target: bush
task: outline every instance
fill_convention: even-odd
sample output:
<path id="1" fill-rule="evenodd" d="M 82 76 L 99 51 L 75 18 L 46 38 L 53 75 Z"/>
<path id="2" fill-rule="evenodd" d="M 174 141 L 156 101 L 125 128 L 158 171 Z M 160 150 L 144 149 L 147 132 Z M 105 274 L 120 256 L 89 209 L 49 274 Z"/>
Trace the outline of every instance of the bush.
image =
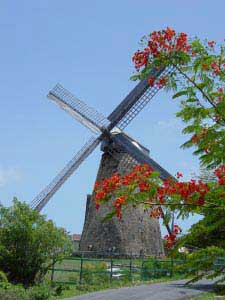
<path id="1" fill-rule="evenodd" d="M 27 290 L 27 296 L 29 300 L 47 300 L 49 299 L 51 295 L 51 291 L 49 287 L 47 286 L 42 285 L 40 286 L 35 286 Z"/>
<path id="2" fill-rule="evenodd" d="M 0 299 L 3 300 L 46 300 L 50 299 L 51 292 L 49 287 L 47 286 L 34 286 L 26 290 L 24 288 L 22 285 L 13 285 L 9 283 L 1 283 L 0 288 Z"/>
<path id="3" fill-rule="evenodd" d="M 218 258 L 222 258 L 224 261 L 225 255 L 225 250 L 217 247 L 215 246 L 211 246 L 209 247 L 205 247 L 207 248 L 197 250 L 187 255 L 187 259 L 185 263 L 179 266 L 177 266 L 177 270 L 185 272 L 188 275 L 194 276 L 190 282 L 194 282 L 204 277 L 209 279 L 216 278 L 215 284 L 216 283 L 224 280 L 224 277 L 218 277 L 220 274 L 224 269 L 224 264 L 220 265 L 220 263 L 217 267 L 217 262 L 216 264 Z"/>
<path id="4" fill-rule="evenodd" d="M 171 269 L 171 261 L 169 260 L 156 260 L 153 258 L 151 258 L 147 261 L 145 261 L 142 270 L 142 274 L 141 272 L 142 279 L 147 280 L 154 278 L 159 278 L 170 275 Z"/>
<path id="5" fill-rule="evenodd" d="M 8 280 L 6 274 L 2 271 L 0 271 L 0 282 L 6 282 L 7 284 Z"/>
<path id="6" fill-rule="evenodd" d="M 55 296 L 59 296 L 61 295 L 63 291 L 68 290 L 70 290 L 70 286 L 66 284 L 62 283 L 54 283 L 52 286 L 54 285 L 54 289 L 53 294 Z"/>
<path id="7" fill-rule="evenodd" d="M 9 300 L 29 300 L 29 299 L 26 294 L 25 289 L 21 286 L 17 285 L 17 286 L 12 285 L 8 283 L 7 284 L 5 283 L 0 285 L 0 299 Z"/>
<path id="8" fill-rule="evenodd" d="M 8 276 L 8 280 L 12 283 L 16 284 L 20 283 L 27 287 L 32 286 L 36 281 L 40 282 L 52 264 L 63 259 L 66 256 L 70 254 L 72 249 L 71 244 L 71 240 L 64 229 L 56 227 L 53 222 L 49 220 L 47 221 L 45 216 L 41 215 L 36 211 L 31 209 L 26 203 L 22 203 L 15 199 L 13 206 L 6 208 L 0 205 L 0 250 L 1 254 L 0 259 L 0 269 L 4 271 Z"/>

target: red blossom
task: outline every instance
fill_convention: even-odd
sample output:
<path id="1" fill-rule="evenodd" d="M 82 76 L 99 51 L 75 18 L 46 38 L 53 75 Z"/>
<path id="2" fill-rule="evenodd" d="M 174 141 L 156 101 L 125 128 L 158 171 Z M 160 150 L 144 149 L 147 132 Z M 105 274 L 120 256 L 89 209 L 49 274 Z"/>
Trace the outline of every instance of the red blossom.
<path id="1" fill-rule="evenodd" d="M 179 178 L 183 177 L 183 174 L 179 172 L 177 172 L 176 177 Z"/>
<path id="2" fill-rule="evenodd" d="M 99 190 L 95 195 L 95 199 L 98 200 L 104 199 L 106 196 L 107 195 L 105 191 Z"/>
<path id="3" fill-rule="evenodd" d="M 204 197 L 200 197 L 197 201 L 197 204 L 201 206 L 204 205 L 205 201 Z"/>
<path id="4" fill-rule="evenodd" d="M 98 181 L 96 181 L 94 185 L 94 190 L 96 191 L 100 186 L 100 182 Z"/>
<path id="5" fill-rule="evenodd" d="M 211 67 L 213 71 L 213 75 L 216 76 L 219 72 L 220 74 L 220 70 L 218 65 L 217 62 L 216 63 L 215 61 L 211 63 Z"/>
<path id="6" fill-rule="evenodd" d="M 148 80 L 148 82 L 150 86 L 154 86 L 155 78 L 153 77 L 149 77 Z"/>
<path id="7" fill-rule="evenodd" d="M 95 205 L 96 210 L 98 210 L 100 207 L 99 201 L 98 203 L 96 200 Z"/>
<path id="8" fill-rule="evenodd" d="M 161 89 L 162 88 L 167 84 L 167 80 L 168 81 L 166 76 L 162 76 L 159 80 L 159 81 L 156 82 L 156 86 Z"/>
<path id="9" fill-rule="evenodd" d="M 176 234 L 181 233 L 182 232 L 181 228 L 177 225 L 175 224 L 173 229 L 173 233 Z"/>
<path id="10" fill-rule="evenodd" d="M 113 204 L 114 207 L 116 212 L 117 218 L 121 219 L 122 217 L 121 208 L 123 203 L 124 204 L 126 202 L 127 198 L 124 196 L 116 198 Z"/>
<path id="11" fill-rule="evenodd" d="M 218 184 L 221 185 L 225 185 L 225 165 L 221 165 L 221 166 L 217 168 L 214 172 L 214 173 L 218 179 Z"/>
<path id="12" fill-rule="evenodd" d="M 191 137 L 191 141 L 194 145 L 195 144 L 198 142 L 199 138 L 200 137 L 196 134 L 195 134 Z"/>
<path id="13" fill-rule="evenodd" d="M 150 189 L 150 184 L 147 182 L 141 180 L 139 183 L 139 186 L 140 192 L 144 192 L 148 191 L 149 187 Z"/>
<path id="14" fill-rule="evenodd" d="M 165 241 L 166 239 L 166 244 L 167 248 L 171 248 L 173 246 L 177 244 L 176 236 L 180 233 L 182 232 L 182 231 L 179 226 L 175 224 L 172 230 L 171 234 L 164 236 Z"/>
<path id="15" fill-rule="evenodd" d="M 165 29 L 164 38 L 166 40 L 171 41 L 172 39 L 175 35 L 175 31 L 169 27 L 167 27 L 166 31 Z"/>
<path id="16" fill-rule="evenodd" d="M 133 63 L 134 61 L 135 67 L 138 71 L 142 66 L 146 66 L 148 62 L 149 49 L 147 47 L 145 50 L 141 51 L 139 50 L 133 55 L 132 59 Z"/>
<path id="17" fill-rule="evenodd" d="M 150 215 L 150 217 L 158 219 L 158 218 L 162 217 L 162 211 L 161 206 L 156 206 L 158 207 L 155 207 L 151 210 Z"/>
<path id="18" fill-rule="evenodd" d="M 208 71 L 209 70 L 209 66 L 206 64 L 202 64 L 201 68 L 203 69 L 201 70 Z"/>
<path id="19" fill-rule="evenodd" d="M 208 44 L 210 47 L 214 47 L 215 43 L 215 41 L 209 41 Z"/>

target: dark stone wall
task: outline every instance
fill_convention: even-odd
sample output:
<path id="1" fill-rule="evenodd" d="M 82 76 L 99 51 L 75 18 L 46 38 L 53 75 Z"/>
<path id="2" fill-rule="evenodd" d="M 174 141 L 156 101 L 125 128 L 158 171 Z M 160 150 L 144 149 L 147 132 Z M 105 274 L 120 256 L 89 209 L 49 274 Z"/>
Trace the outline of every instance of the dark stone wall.
<path id="1" fill-rule="evenodd" d="M 128 255 L 140 255 L 140 253 L 147 255 L 155 255 L 160 257 L 164 255 L 164 251 L 162 243 L 160 228 L 158 220 L 150 217 L 148 212 L 139 206 L 135 207 L 131 206 L 123 211 L 123 217 L 120 221 L 115 217 L 108 221 L 102 222 L 103 219 L 109 211 L 109 204 L 100 207 L 98 211 L 95 208 L 95 204 L 93 200 L 93 195 L 88 195 L 87 199 L 85 221 L 80 243 L 80 251 L 88 251 L 91 244 L 93 251 L 102 252 L 109 252 L 112 248 L 116 252 Z M 131 167 L 138 163 L 126 153 L 118 149 L 113 152 L 113 156 L 106 151 L 103 153 L 97 177 L 97 180 L 101 180 L 112 175 L 115 171 L 121 174 L 127 173 Z"/>

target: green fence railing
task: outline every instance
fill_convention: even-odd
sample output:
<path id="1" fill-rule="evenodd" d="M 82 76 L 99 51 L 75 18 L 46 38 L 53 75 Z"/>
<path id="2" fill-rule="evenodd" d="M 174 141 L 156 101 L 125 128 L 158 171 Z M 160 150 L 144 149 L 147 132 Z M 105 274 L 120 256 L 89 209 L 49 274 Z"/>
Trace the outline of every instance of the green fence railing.
<path id="1" fill-rule="evenodd" d="M 152 257 L 144 258 L 146 257 L 138 257 L 116 258 L 118 257 L 99 258 L 85 257 L 82 255 L 79 257 L 70 257 L 65 259 L 60 263 L 56 263 L 49 271 L 51 281 L 54 282 L 69 284 L 98 284 L 99 282 L 103 283 L 115 281 L 125 281 L 148 280 L 158 278 L 179 276 L 186 275 L 187 271 L 192 271 L 198 274 L 198 262 L 196 262 L 195 267 L 189 268 L 185 270 L 186 259 L 175 259 L 171 258 L 167 259 L 159 259 Z M 214 269 L 219 270 L 225 267 L 225 258 L 217 257 L 214 262 Z"/>

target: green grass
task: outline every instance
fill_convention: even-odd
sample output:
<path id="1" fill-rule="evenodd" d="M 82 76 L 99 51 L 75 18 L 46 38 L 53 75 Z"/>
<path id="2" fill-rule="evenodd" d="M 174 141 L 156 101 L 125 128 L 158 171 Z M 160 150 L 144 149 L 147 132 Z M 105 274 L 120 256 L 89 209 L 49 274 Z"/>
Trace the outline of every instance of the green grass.
<path id="1" fill-rule="evenodd" d="M 225 296 L 218 295 L 215 293 L 205 293 L 207 294 L 203 294 L 199 296 L 190 298 L 189 300 L 225 300 Z"/>

